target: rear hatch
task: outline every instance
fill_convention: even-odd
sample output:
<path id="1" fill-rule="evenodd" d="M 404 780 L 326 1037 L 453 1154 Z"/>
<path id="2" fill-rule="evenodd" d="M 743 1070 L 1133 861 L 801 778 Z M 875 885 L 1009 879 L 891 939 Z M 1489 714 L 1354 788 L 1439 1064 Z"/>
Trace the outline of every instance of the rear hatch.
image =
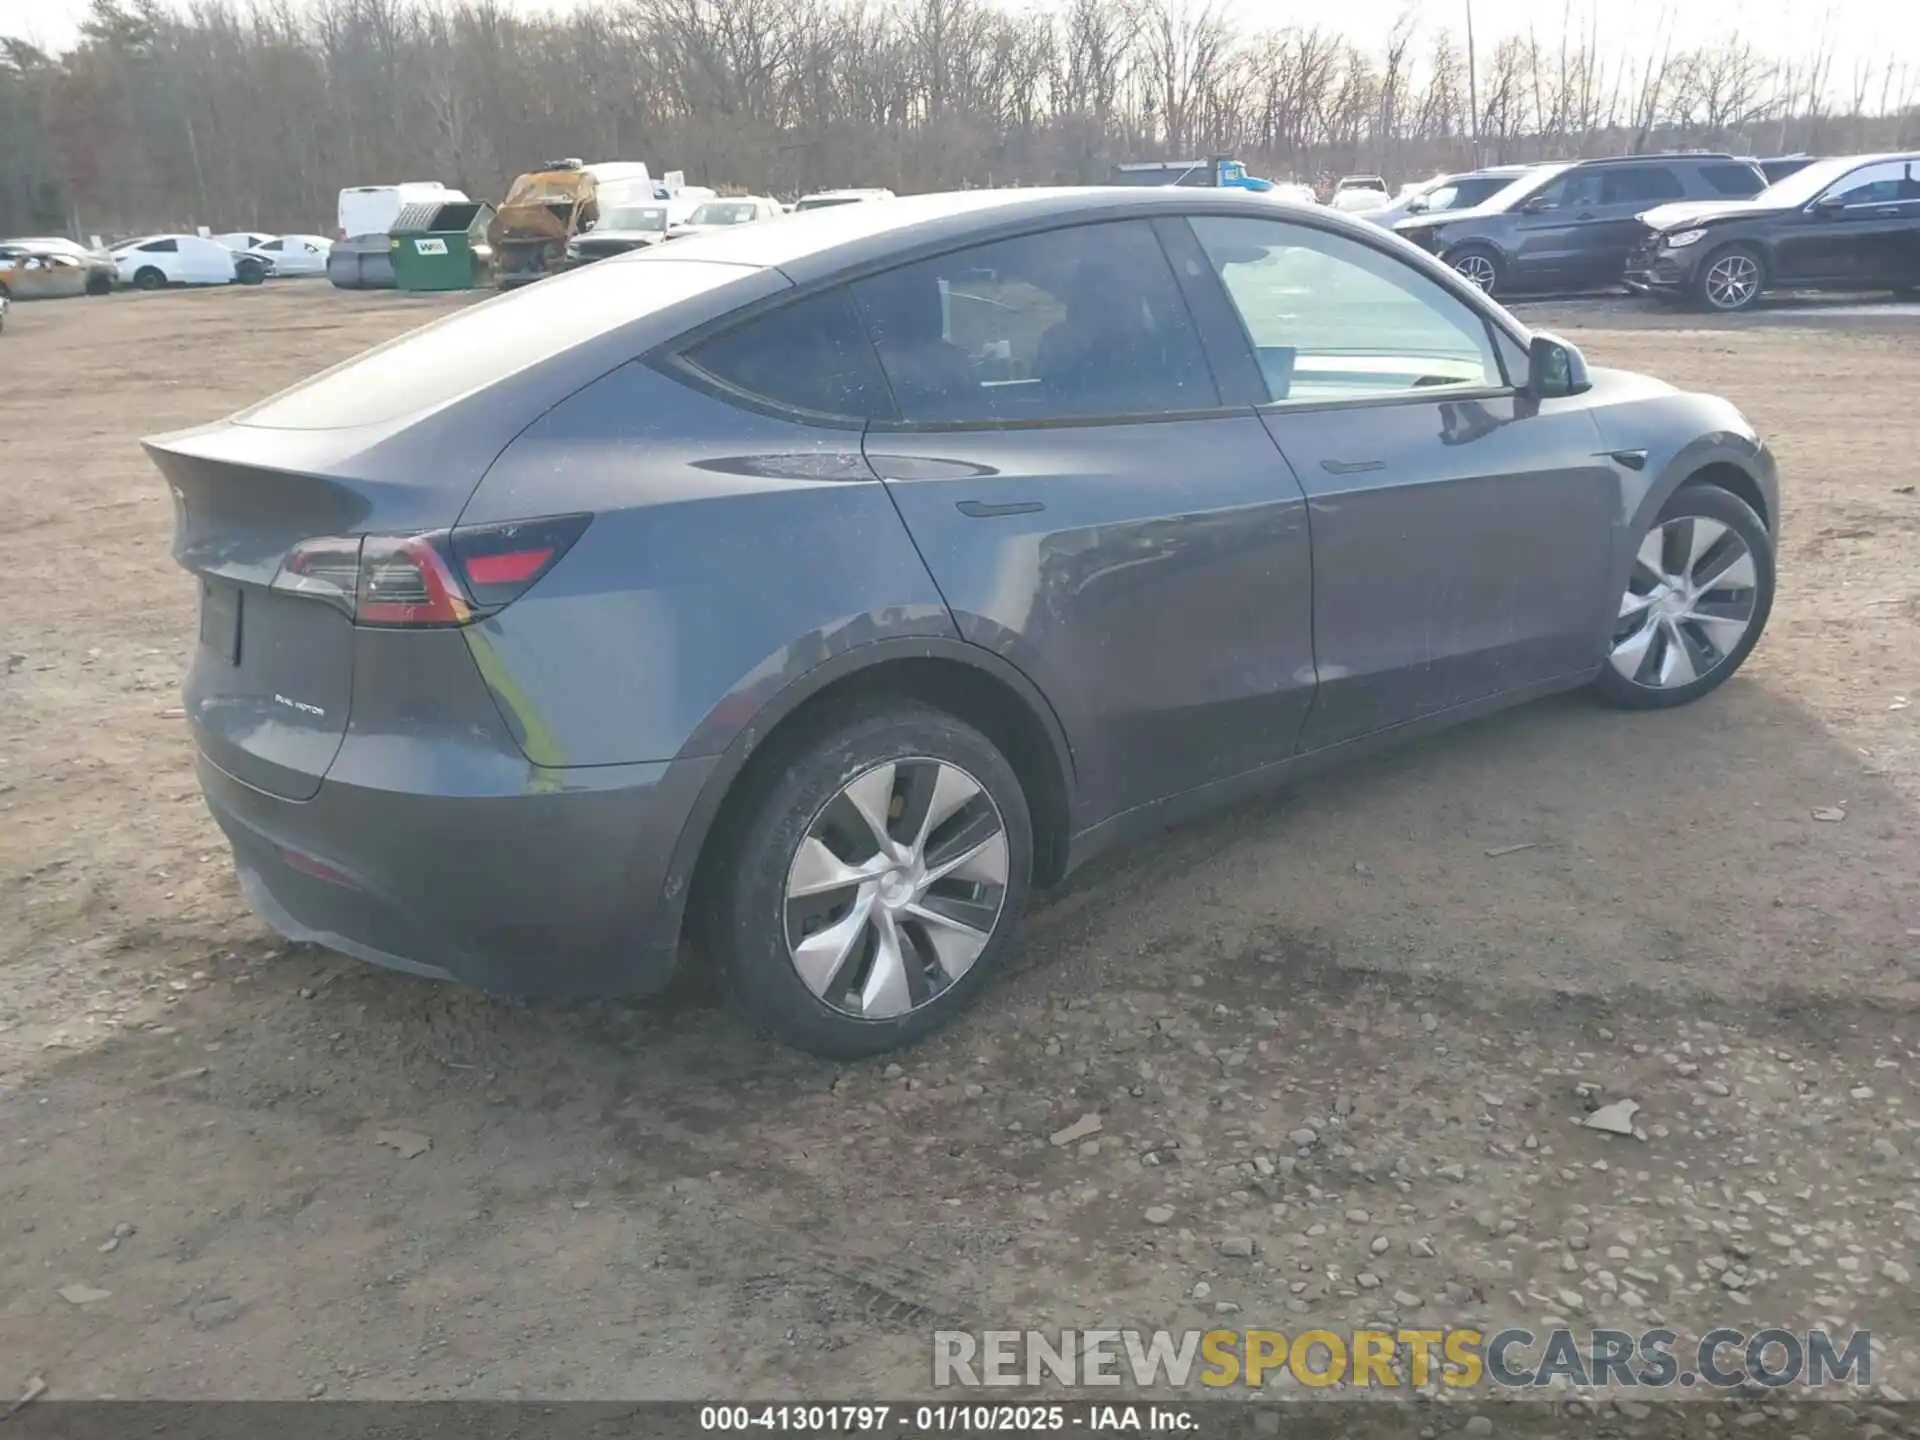
<path id="1" fill-rule="evenodd" d="M 478 608 L 497 607 L 564 551 L 564 537 L 508 556 L 481 554 L 484 527 L 453 530 L 489 465 L 532 418 L 646 346 L 616 329 L 760 273 L 728 264 L 635 261 L 563 275 L 531 291 L 470 306 L 353 358 L 218 424 L 149 439 L 145 446 L 170 487 L 177 515 L 172 555 L 198 582 L 201 623 L 185 690 L 190 721 L 202 752 L 222 769 L 260 790 L 295 800 L 314 796 L 347 735 L 358 645 L 354 621 L 383 628 L 469 623 Z M 464 585 L 466 619 L 437 614 Z M 519 534 L 542 520 L 538 509 L 506 529 Z M 499 567 L 509 558 L 522 569 L 506 576 Z"/>
<path id="2" fill-rule="evenodd" d="M 231 425 L 193 442 L 150 442 L 148 449 L 169 484 L 175 508 L 174 558 L 197 579 L 199 614 L 197 639 L 185 686 L 185 707 L 198 744 L 212 762 L 254 787 L 293 800 L 315 795 L 346 734 L 353 687 L 354 627 L 348 611 L 290 587 L 302 584 L 284 570 L 294 548 L 318 537 L 348 537 L 370 532 L 412 534 L 451 524 L 474 488 L 474 475 L 397 486 L 285 469 L 284 435 Z M 327 582 L 328 552 L 321 548 L 302 564 L 315 586 Z M 335 558 L 342 573 L 351 573 L 358 558 L 340 551 Z"/>

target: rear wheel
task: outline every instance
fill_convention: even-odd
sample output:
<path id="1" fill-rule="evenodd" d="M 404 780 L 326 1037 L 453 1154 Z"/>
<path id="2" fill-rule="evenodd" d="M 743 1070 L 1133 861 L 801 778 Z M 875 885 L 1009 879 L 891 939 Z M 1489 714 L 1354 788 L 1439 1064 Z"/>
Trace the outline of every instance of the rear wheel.
<path id="1" fill-rule="evenodd" d="M 97 296 L 110 294 L 113 288 L 113 282 L 111 277 L 103 273 L 95 273 L 90 275 L 87 282 L 86 293 L 90 296 Z"/>
<path id="2" fill-rule="evenodd" d="M 1603 699 L 1627 709 L 1668 708 L 1693 701 L 1723 683 L 1740 667 L 1765 628 L 1774 592 L 1773 548 L 1766 527 L 1744 502 L 1716 486 L 1684 486 L 1673 496 L 1643 538 L 1619 610 L 1607 660 L 1594 683 Z"/>
<path id="3" fill-rule="evenodd" d="M 152 266 L 144 266 L 137 270 L 133 278 L 133 283 L 136 288 L 143 290 L 158 290 L 166 285 L 166 277 L 162 271 Z"/>
<path id="4" fill-rule="evenodd" d="M 1747 246 L 1730 246 L 1708 257 L 1697 273 L 1694 285 L 1696 298 L 1709 310 L 1728 313 L 1746 310 L 1759 299 L 1765 284 L 1764 266 L 1759 256 Z"/>
<path id="5" fill-rule="evenodd" d="M 1468 245 L 1447 255 L 1447 262 L 1461 277 L 1488 295 L 1497 295 L 1504 277 L 1499 256 L 1489 248 L 1477 245 Z"/>
<path id="6" fill-rule="evenodd" d="M 263 283 L 267 277 L 267 267 L 263 262 L 250 258 L 243 258 L 236 263 L 235 277 L 238 283 L 246 285 L 257 285 Z"/>
<path id="7" fill-rule="evenodd" d="M 822 724 L 795 745 L 752 802 L 733 848 L 724 858 L 706 930 L 738 1004 L 785 1042 L 821 1055 L 851 1059 L 910 1045 L 969 1006 L 1009 946 L 1026 900 L 1031 868 L 1031 832 L 1027 803 L 1007 759 L 978 731 L 944 713 L 903 702 L 841 715 Z"/>

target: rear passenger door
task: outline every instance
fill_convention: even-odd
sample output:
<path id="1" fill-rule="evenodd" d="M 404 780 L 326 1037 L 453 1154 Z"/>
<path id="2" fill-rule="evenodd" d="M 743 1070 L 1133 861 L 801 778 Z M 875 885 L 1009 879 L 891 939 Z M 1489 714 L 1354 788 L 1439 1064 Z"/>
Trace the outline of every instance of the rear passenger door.
<path id="1" fill-rule="evenodd" d="M 1638 163 L 1599 169 L 1599 196 L 1588 217 L 1583 218 L 1582 243 L 1577 256 L 1577 282 L 1580 288 L 1606 288 L 1623 282 L 1628 255 L 1647 233 L 1637 217 L 1653 207 L 1686 198 L 1686 186 L 1672 168 L 1662 164 Z"/>
<path id="2" fill-rule="evenodd" d="M 866 458 L 890 490 L 964 637 L 1020 666 L 1055 705 L 1072 744 L 1077 774 L 1075 828 L 1234 776 L 1291 754 L 1314 689 L 1310 559 L 1303 494 L 1253 409 L 1249 375 L 1228 376 L 1224 396 L 1209 365 L 1182 284 L 1204 277 L 1185 227 L 1184 280 L 1146 220 L 1072 226 L 969 247 L 858 281 L 851 287 L 897 401 L 900 421 L 869 427 Z"/>

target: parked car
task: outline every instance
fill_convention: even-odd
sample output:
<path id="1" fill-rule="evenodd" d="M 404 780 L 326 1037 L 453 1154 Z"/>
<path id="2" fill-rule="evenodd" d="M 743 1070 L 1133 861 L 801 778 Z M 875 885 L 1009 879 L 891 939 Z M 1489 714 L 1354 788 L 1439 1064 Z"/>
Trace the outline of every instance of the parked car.
<path id="1" fill-rule="evenodd" d="M 1311 185 L 1300 182 L 1275 182 L 1268 194 L 1269 198 L 1280 199 L 1299 204 L 1316 205 L 1320 203 L 1317 193 Z"/>
<path id="2" fill-rule="evenodd" d="M 648 992 L 668 981 L 684 931 L 754 1016 L 789 1041 L 831 1055 L 863 1055 L 913 1041 L 964 1008 L 1010 951 L 1027 894 L 1109 847 L 1350 755 L 1540 695 L 1583 686 L 1628 709 L 1677 707 L 1722 685 L 1758 641 L 1774 594 L 1775 462 L 1733 404 L 1587 363 L 1574 346 L 1528 329 L 1456 273 L 1364 222 L 1250 195 L 1172 188 L 970 191 L 849 208 L 830 223 L 738 226 L 577 271 L 441 319 L 220 422 L 146 442 L 177 501 L 173 552 L 203 596 L 185 703 L 201 783 L 254 909 L 279 931 L 381 964 L 512 992 Z"/>
<path id="3" fill-rule="evenodd" d="M 0 295 L 22 299 L 46 299 L 84 296 L 89 290 L 90 269 L 85 261 L 72 255 L 9 243 L 0 243 Z"/>
<path id="4" fill-rule="evenodd" d="M 1659 206 L 1641 216 L 1643 241 L 1629 258 L 1625 277 L 1630 289 L 1661 296 L 1690 298 L 1711 311 L 1735 311 L 1748 308 L 1770 289 L 1891 290 L 1904 297 L 1920 291 L 1920 152 L 1830 158 L 1799 169 L 1749 201 Z"/>
<path id="5" fill-rule="evenodd" d="M 243 276 L 241 256 L 212 238 L 186 234 L 169 234 L 146 237 L 126 242 L 112 250 L 120 283 L 143 289 L 158 289 L 170 284 L 196 285 L 232 283 Z M 253 280 L 264 279 L 264 266 L 244 267 Z"/>
<path id="6" fill-rule="evenodd" d="M 117 266 L 111 255 L 105 250 L 90 247 L 64 237 L 35 237 L 0 239 L 0 247 L 18 247 L 42 253 L 70 256 L 80 261 L 87 269 L 86 294 L 97 295 L 110 293 L 117 281 Z"/>
<path id="7" fill-rule="evenodd" d="M 1351 213 L 1385 207 L 1391 200 L 1385 180 L 1378 175 L 1354 175 L 1338 179 L 1328 203 L 1336 210 Z"/>
<path id="8" fill-rule="evenodd" d="M 730 226 L 758 222 L 783 217 L 785 213 L 776 200 L 756 196 L 707 199 L 695 207 L 684 221 L 669 224 L 668 238 L 677 239 Z"/>
<path id="9" fill-rule="evenodd" d="M 272 238 L 245 253 L 269 266 L 269 274 L 278 277 L 318 276 L 326 274 L 333 242 L 326 237 L 314 235 L 287 235 Z"/>
<path id="10" fill-rule="evenodd" d="M 214 240 L 237 253 L 242 253 L 260 248 L 276 237 L 266 232 L 230 232 L 212 236 Z"/>
<path id="11" fill-rule="evenodd" d="M 895 198 L 894 192 L 884 188 L 864 188 L 820 191 L 803 197 L 794 204 L 793 211 L 799 212 Z"/>
<path id="12" fill-rule="evenodd" d="M 571 267 L 658 244 L 667 238 L 670 226 L 675 217 L 668 201 L 651 200 L 605 207 L 591 228 L 572 237 L 567 243 L 565 254 L 567 265 Z"/>
<path id="13" fill-rule="evenodd" d="M 1395 225 L 1396 232 L 1442 258 L 1467 280 L 1496 296 L 1561 293 L 1603 289 L 1624 284 L 1628 257 L 1645 235 L 1638 215 L 1668 201 L 1747 198 L 1766 188 L 1759 167 L 1725 154 L 1697 152 L 1611 158 L 1542 166 L 1474 208 L 1440 215 L 1411 217 Z"/>
<path id="14" fill-rule="evenodd" d="M 1535 168 L 1530 165 L 1491 166 L 1475 171 L 1442 175 L 1406 188 L 1392 203 L 1380 208 L 1354 212 L 1370 222 L 1390 228 L 1402 219 L 1417 215 L 1433 215 L 1468 209 L 1480 205 Z"/>

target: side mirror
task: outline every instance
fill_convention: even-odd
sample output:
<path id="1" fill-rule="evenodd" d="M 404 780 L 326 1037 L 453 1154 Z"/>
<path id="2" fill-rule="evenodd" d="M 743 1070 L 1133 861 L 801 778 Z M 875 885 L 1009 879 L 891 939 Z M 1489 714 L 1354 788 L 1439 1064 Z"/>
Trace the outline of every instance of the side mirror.
<path id="1" fill-rule="evenodd" d="M 1536 196 L 1525 201 L 1520 207 L 1521 212 L 1527 214 L 1537 214 L 1546 212 L 1557 208 L 1556 202 L 1546 197 Z"/>
<path id="2" fill-rule="evenodd" d="M 1407 214 L 1424 214 L 1429 208 L 1429 200 L 1423 196 L 1416 196 L 1406 201 L 1405 210 Z"/>
<path id="3" fill-rule="evenodd" d="M 1576 347 L 1548 333 L 1538 332 L 1531 337 L 1528 352 L 1528 373 L 1524 393 L 1536 400 L 1580 395 L 1592 387 L 1585 359 Z"/>
<path id="4" fill-rule="evenodd" d="M 1846 208 L 1845 202 L 1841 197 L 1829 195 L 1815 200 L 1811 208 L 1814 213 L 1823 218 L 1832 218 L 1838 215 Z"/>

